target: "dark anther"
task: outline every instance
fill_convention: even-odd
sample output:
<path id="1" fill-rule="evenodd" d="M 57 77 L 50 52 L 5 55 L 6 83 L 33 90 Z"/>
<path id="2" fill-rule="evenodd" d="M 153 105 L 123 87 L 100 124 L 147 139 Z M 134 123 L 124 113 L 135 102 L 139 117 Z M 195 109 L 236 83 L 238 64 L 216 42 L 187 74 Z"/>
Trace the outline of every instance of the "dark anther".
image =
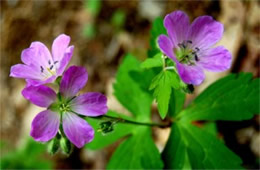
<path id="1" fill-rule="evenodd" d="M 191 40 L 187 40 L 187 44 L 188 43 L 192 44 L 192 41 Z"/>
<path id="2" fill-rule="evenodd" d="M 186 46 L 182 43 L 178 43 L 178 45 L 180 48 L 184 48 L 185 50 Z"/>
<path id="3" fill-rule="evenodd" d="M 195 56 L 194 56 L 196 61 L 199 61 L 199 59 L 196 53 Z"/>
<path id="4" fill-rule="evenodd" d="M 58 62 L 59 61 L 55 61 L 54 64 L 57 64 Z"/>
<path id="5" fill-rule="evenodd" d="M 54 65 L 51 65 L 50 68 L 51 71 Z"/>
<path id="6" fill-rule="evenodd" d="M 49 59 L 48 62 L 49 66 L 51 63 L 51 61 Z"/>
<path id="7" fill-rule="evenodd" d="M 197 52 L 200 51 L 200 50 L 197 46 L 195 49 Z"/>
<path id="8" fill-rule="evenodd" d="M 44 69 L 42 66 L 41 67 L 40 65 L 41 71 L 42 73 Z"/>

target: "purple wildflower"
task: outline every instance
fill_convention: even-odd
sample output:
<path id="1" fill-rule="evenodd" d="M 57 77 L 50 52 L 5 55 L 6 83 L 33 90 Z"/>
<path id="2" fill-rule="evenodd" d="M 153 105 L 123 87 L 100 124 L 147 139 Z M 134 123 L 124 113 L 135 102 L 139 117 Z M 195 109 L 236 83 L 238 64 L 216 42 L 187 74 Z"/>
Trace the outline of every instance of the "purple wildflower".
<path id="1" fill-rule="evenodd" d="M 223 25 L 219 22 L 215 21 L 212 17 L 208 16 L 202 16 L 195 19 L 191 25 L 190 25 L 188 16 L 184 12 L 180 11 L 175 11 L 165 17 L 164 21 L 164 25 L 167 31 L 169 37 L 164 35 L 160 35 L 158 42 L 159 46 L 163 53 L 173 60 L 176 64 L 177 69 L 180 76 L 183 81 L 188 84 L 198 85 L 202 83 L 205 78 L 203 71 L 203 69 L 214 72 L 218 72 L 226 70 L 230 68 L 231 62 L 231 55 L 229 51 L 222 46 L 210 48 L 215 44 L 221 39 L 223 32 Z"/>
<path id="2" fill-rule="evenodd" d="M 76 94 L 84 87 L 87 82 L 88 77 L 86 69 L 82 67 L 71 66 L 64 74 L 61 80 L 60 87 L 60 97 L 57 97 L 56 93 L 52 89 L 48 87 L 43 85 L 37 86 L 29 86 L 25 88 L 22 92 L 23 96 L 34 104 L 41 107 L 46 107 L 47 109 L 39 113 L 34 119 L 32 123 L 31 135 L 36 141 L 45 142 L 55 137 L 58 131 L 61 123 L 64 133 L 67 137 L 73 144 L 79 148 L 83 147 L 87 143 L 91 142 L 94 136 L 94 130 L 84 119 L 80 118 L 77 114 L 94 117 L 102 115 L 106 113 L 108 108 L 106 104 L 107 100 L 105 96 L 100 93 L 92 92 L 87 93 L 80 95 L 76 97 Z"/>
<path id="3" fill-rule="evenodd" d="M 60 34 L 54 41 L 52 45 L 52 56 L 48 49 L 43 43 L 39 42 L 35 42 L 31 43 L 30 47 L 22 51 L 21 59 L 24 64 L 17 64 L 11 67 L 10 75 L 11 77 L 22 78 L 26 79 L 28 86 L 31 85 L 37 86 L 42 84 L 49 83 L 53 82 L 58 76 L 62 75 L 72 56 L 74 48 L 74 46 L 68 46 L 70 41 L 70 37 L 64 34 Z"/>

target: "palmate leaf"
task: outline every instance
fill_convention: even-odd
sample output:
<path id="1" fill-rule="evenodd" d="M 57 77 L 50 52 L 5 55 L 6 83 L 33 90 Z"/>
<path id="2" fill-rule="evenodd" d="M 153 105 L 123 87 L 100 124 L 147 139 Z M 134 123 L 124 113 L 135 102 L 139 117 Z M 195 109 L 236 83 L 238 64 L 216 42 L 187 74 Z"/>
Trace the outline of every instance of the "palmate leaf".
<path id="1" fill-rule="evenodd" d="M 125 56 L 124 60 L 120 66 L 120 67 L 116 76 L 116 81 L 114 85 L 115 95 L 121 104 L 137 117 L 137 119 L 142 120 L 149 120 L 150 109 L 150 105 L 151 105 L 153 99 L 151 95 L 144 91 L 142 89 L 138 83 L 133 80 L 129 74 L 133 71 L 139 71 L 140 69 L 140 61 L 139 61 L 134 57 L 130 54 L 129 54 Z"/>
<path id="2" fill-rule="evenodd" d="M 102 148 L 109 145 L 113 143 L 120 138 L 125 137 L 126 139 L 121 143 L 112 156 L 106 168 L 113 169 L 130 169 L 134 168 L 143 169 L 162 169 L 163 165 L 159 152 L 154 143 L 151 136 L 151 128 L 131 124 L 121 123 L 120 122 L 114 125 L 114 131 L 111 132 L 104 135 L 95 131 L 95 137 L 93 141 L 87 145 L 87 148 L 93 149 L 97 149 Z M 132 79 L 132 76 L 134 76 L 137 81 L 142 79 L 138 76 L 143 76 L 143 73 L 140 67 L 140 62 L 131 55 L 129 54 L 124 58 L 123 62 L 120 66 L 118 73 L 116 76 L 116 81 L 114 85 L 115 94 L 119 102 L 132 113 L 133 113 L 133 117 L 129 117 L 110 111 L 108 113 L 109 116 L 117 117 L 122 118 L 129 120 L 134 120 L 140 122 L 150 122 L 150 109 L 153 98 L 151 94 L 144 90 L 142 86 L 146 86 L 141 81 L 139 82 Z M 94 119 L 88 118 L 87 120 L 97 131 L 100 121 Z M 131 73 L 134 73 L 131 77 Z M 150 73 L 146 75 L 147 77 Z M 150 79 L 152 79 L 153 75 Z"/>
<path id="3" fill-rule="evenodd" d="M 176 123 L 172 125 L 172 129 L 169 140 L 164 150 L 162 155 L 165 165 L 165 169 L 183 169 L 185 164 L 186 159 L 186 155 L 192 169 L 241 169 L 242 160 L 235 154 L 231 151 L 211 133 L 199 128 L 189 124 Z"/>
<path id="4" fill-rule="evenodd" d="M 168 112 L 168 110 L 170 98 L 172 91 L 173 88 L 177 89 L 179 88 L 180 80 L 177 74 L 173 71 L 171 71 L 165 70 L 158 74 L 153 80 L 150 86 L 149 90 L 154 90 L 154 97 L 155 97 L 158 104 L 158 109 L 161 117 L 163 120 L 166 116 Z"/>
<path id="5" fill-rule="evenodd" d="M 236 121 L 249 119 L 253 117 L 253 115 L 259 113 L 259 78 L 252 80 L 252 73 L 241 73 L 236 75 L 232 74 L 221 79 L 211 85 L 197 97 L 189 107 L 181 112 L 177 117 L 184 121 L 205 120 L 231 120 Z"/>
<path id="6" fill-rule="evenodd" d="M 151 129 L 147 127 L 139 127 L 135 129 L 135 133 L 127 139 L 122 143 L 120 145 L 115 152 L 112 157 L 108 165 L 107 164 L 107 169 L 160 169 L 164 166 L 163 165 L 162 161 L 160 161 L 160 156 L 159 152 L 154 143 L 151 136 Z"/>

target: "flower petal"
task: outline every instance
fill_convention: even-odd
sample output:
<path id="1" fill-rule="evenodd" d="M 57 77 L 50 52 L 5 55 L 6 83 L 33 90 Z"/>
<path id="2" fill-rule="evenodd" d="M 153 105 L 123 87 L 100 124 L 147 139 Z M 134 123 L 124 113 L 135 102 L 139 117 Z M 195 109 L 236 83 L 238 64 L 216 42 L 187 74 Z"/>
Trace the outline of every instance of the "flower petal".
<path id="1" fill-rule="evenodd" d="M 48 141 L 54 137 L 55 137 L 58 131 L 60 123 L 60 116 L 58 113 L 50 111 L 51 110 L 46 110 L 44 111 L 43 111 L 38 114 L 37 114 L 32 123 L 30 135 L 37 141 L 44 142 Z"/>
<path id="2" fill-rule="evenodd" d="M 64 56 L 58 64 L 57 76 L 58 74 L 59 76 L 62 75 L 62 74 L 64 71 L 66 67 L 70 61 L 73 54 L 74 48 L 74 46 L 69 46 L 66 50 Z"/>
<path id="3" fill-rule="evenodd" d="M 62 59 L 64 56 L 66 50 L 70 42 L 70 37 L 64 34 L 62 34 L 58 36 L 54 41 L 52 45 L 52 51 L 53 59 L 54 61 L 58 61 L 62 60 Z"/>
<path id="4" fill-rule="evenodd" d="M 13 66 L 12 65 L 10 72 L 10 76 L 13 77 L 19 78 L 32 79 L 38 79 L 42 78 L 42 77 L 39 72 L 32 67 L 31 67 L 27 65 L 21 64 L 17 64 Z"/>
<path id="5" fill-rule="evenodd" d="M 174 53 L 173 54 L 173 49 L 174 47 L 171 41 L 168 37 L 164 35 L 160 35 L 158 39 L 158 43 L 160 48 L 163 53 L 172 59 L 176 62 L 177 62 L 177 60 Z"/>
<path id="6" fill-rule="evenodd" d="M 177 47 L 178 43 L 182 43 L 186 38 L 189 27 L 189 17 L 184 12 L 180 11 L 174 11 L 166 16 L 164 20 L 164 25 L 167 30 L 167 32 L 172 41 L 174 46 Z"/>
<path id="7" fill-rule="evenodd" d="M 218 72 L 226 70 L 230 68 L 232 59 L 231 53 L 226 49 L 222 46 L 218 46 L 218 47 L 210 49 L 206 51 L 205 50 L 202 56 L 201 56 L 199 61 L 198 62 L 199 65 L 203 67 L 203 68 L 213 72 Z"/>
<path id="8" fill-rule="evenodd" d="M 55 81 L 57 77 L 57 75 L 54 75 L 44 80 L 40 80 L 30 79 L 26 79 L 27 85 L 28 86 L 32 85 L 33 86 L 38 86 L 44 84 L 51 83 Z"/>
<path id="9" fill-rule="evenodd" d="M 212 17 L 208 16 L 203 16 L 196 18 L 191 25 L 189 29 L 188 35 L 188 39 L 191 40 L 192 40 L 192 48 L 196 48 L 197 47 L 201 49 L 206 49 L 210 47 L 220 40 L 222 37 L 223 31 L 224 29 L 223 24 L 214 20 Z"/>
<path id="10" fill-rule="evenodd" d="M 51 105 L 56 99 L 56 93 L 50 88 L 46 86 L 40 85 L 42 86 L 29 86 L 23 89 L 22 93 L 25 98 L 34 104 L 41 107 L 47 107 Z"/>
<path id="11" fill-rule="evenodd" d="M 60 92 L 62 96 L 68 99 L 69 98 L 75 96 L 78 92 L 78 91 L 84 87 L 87 82 L 88 78 L 88 75 L 86 70 L 84 67 L 72 66 L 65 71 L 65 72 L 62 78 L 60 86 Z"/>
<path id="12" fill-rule="evenodd" d="M 104 114 L 107 113 L 108 108 L 107 107 L 107 98 L 103 94 L 95 92 L 88 92 L 90 93 L 86 93 L 77 97 L 73 100 L 72 100 L 70 105 L 72 110 L 78 113 L 79 114 L 87 116 L 99 116 Z"/>
<path id="13" fill-rule="evenodd" d="M 183 64 L 178 63 L 177 66 L 178 72 L 180 76 L 183 81 L 184 82 L 188 84 L 198 85 L 202 83 L 205 78 L 205 76 L 202 69 L 200 67 L 196 66 L 190 66 Z"/>
<path id="14" fill-rule="evenodd" d="M 94 137 L 94 131 L 93 129 L 86 121 L 75 114 L 73 113 L 64 113 L 63 116 L 63 129 L 65 134 L 68 138 L 75 146 L 79 148 L 83 147 L 86 143 L 88 143 L 92 141 Z"/>
<path id="15" fill-rule="evenodd" d="M 37 41 L 32 43 L 31 42 L 30 48 L 34 48 L 35 52 L 35 60 L 39 60 L 37 61 L 39 62 L 41 66 L 48 67 L 50 62 L 53 63 L 53 60 L 49 50 L 48 49 L 43 43 Z"/>

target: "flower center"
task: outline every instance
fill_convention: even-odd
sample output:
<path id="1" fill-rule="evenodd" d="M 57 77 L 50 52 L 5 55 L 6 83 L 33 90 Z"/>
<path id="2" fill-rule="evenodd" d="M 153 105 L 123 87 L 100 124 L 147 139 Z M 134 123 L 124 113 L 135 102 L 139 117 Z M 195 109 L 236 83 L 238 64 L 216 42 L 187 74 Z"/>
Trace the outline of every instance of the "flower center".
<path id="1" fill-rule="evenodd" d="M 69 112 L 71 110 L 69 104 L 63 103 L 62 102 L 59 106 L 59 110 L 61 114 L 62 113 Z"/>
<path id="2" fill-rule="evenodd" d="M 49 59 L 48 63 L 48 67 L 46 67 L 40 66 L 40 70 L 42 74 L 45 78 L 49 78 L 51 76 L 56 75 L 56 65 L 58 62 L 59 61 L 55 61 L 52 63 Z"/>
<path id="3" fill-rule="evenodd" d="M 178 48 L 176 48 L 175 47 L 174 52 L 176 56 L 178 61 L 183 64 L 191 65 L 195 65 L 196 62 L 200 60 L 199 59 L 197 53 L 201 50 L 197 47 L 193 49 L 191 47 L 192 41 L 190 40 L 185 40 L 187 41 L 183 41 L 183 42 L 178 44 Z"/>

